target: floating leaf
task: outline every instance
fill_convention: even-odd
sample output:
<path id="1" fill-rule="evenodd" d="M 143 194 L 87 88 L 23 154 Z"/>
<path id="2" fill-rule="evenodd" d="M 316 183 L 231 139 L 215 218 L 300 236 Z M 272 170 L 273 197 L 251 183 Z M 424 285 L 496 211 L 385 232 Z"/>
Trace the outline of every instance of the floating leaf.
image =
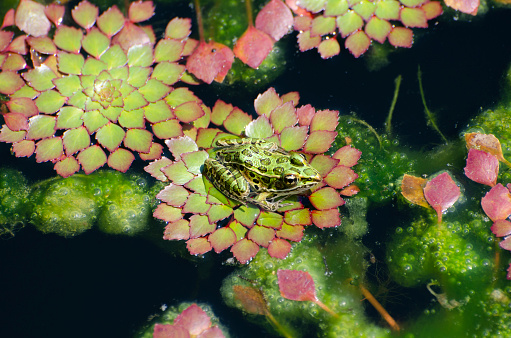
<path id="1" fill-rule="evenodd" d="M 154 15 L 154 7 L 152 1 L 140 1 L 136 2 L 131 2 L 128 13 L 129 20 L 133 22 L 139 22 L 146 21 Z"/>
<path id="2" fill-rule="evenodd" d="M 234 54 L 228 47 L 222 44 L 212 41 L 208 43 L 201 42 L 192 55 L 188 57 L 186 66 L 187 70 L 201 80 L 209 84 L 214 80 L 222 82 L 225 76 L 231 67 L 234 60 Z"/>
<path id="3" fill-rule="evenodd" d="M 312 210 L 311 212 L 312 222 L 319 228 L 336 227 L 341 224 L 341 220 L 339 212 L 337 208 L 325 210 Z"/>
<path id="4" fill-rule="evenodd" d="M 428 26 L 427 22 L 426 13 L 422 9 L 418 8 L 411 8 L 403 7 L 400 12 L 400 18 L 402 23 L 407 27 L 412 27 L 427 28 Z"/>
<path id="5" fill-rule="evenodd" d="M 274 41 L 280 40 L 283 36 L 287 34 L 293 24 L 293 16 L 291 10 L 281 0 L 270 0 L 259 12 L 255 21 L 255 27 L 272 37 Z"/>
<path id="6" fill-rule="evenodd" d="M 59 137 L 54 137 L 50 138 L 47 138 L 40 141 L 36 144 L 36 151 L 35 149 L 36 156 L 36 160 L 38 163 L 48 161 L 54 160 L 60 158 L 63 154 L 63 148 L 62 139 Z"/>
<path id="7" fill-rule="evenodd" d="M 81 48 L 81 43 L 83 36 L 82 30 L 75 28 L 62 25 L 57 28 L 55 33 L 54 40 L 55 45 L 62 50 L 67 51 L 73 53 L 78 53 Z"/>
<path id="8" fill-rule="evenodd" d="M 473 149 L 469 149 L 467 160 L 467 164 L 464 170 L 466 176 L 470 179 L 478 183 L 484 184 L 488 185 L 492 187 L 496 184 L 499 168 L 499 162 L 497 158 L 493 155 L 480 150 L 475 149 L 471 148 Z"/>
<path id="9" fill-rule="evenodd" d="M 107 161 L 106 155 L 102 149 L 97 145 L 93 145 L 82 151 L 77 155 L 77 160 L 81 165 L 85 173 L 88 174 L 96 170 L 104 165 Z"/>
<path id="10" fill-rule="evenodd" d="M 17 157 L 29 157 L 33 154 L 35 149 L 35 145 L 34 141 L 26 140 L 22 140 L 22 141 L 15 143 L 12 147 L 12 151 L 15 155 Z"/>
<path id="11" fill-rule="evenodd" d="M 233 285 L 232 290 L 236 299 L 240 301 L 244 311 L 251 314 L 261 315 L 265 315 L 268 311 L 267 305 L 262 293 L 260 290 L 253 287 L 240 285 Z"/>
<path id="12" fill-rule="evenodd" d="M 15 18 L 15 22 L 17 27 L 21 30 L 32 36 L 36 37 L 43 36 L 47 35 L 51 27 L 51 24 L 45 14 L 45 8 L 43 5 L 30 0 L 22 0 L 19 4 L 16 11 Z"/>
<path id="13" fill-rule="evenodd" d="M 401 185 L 401 194 L 410 202 L 421 206 L 427 208 L 431 207 L 424 196 L 424 188 L 428 180 L 426 179 L 405 174 L 402 180 Z"/>
<path id="14" fill-rule="evenodd" d="M 337 135 L 337 133 L 333 131 L 315 131 L 310 134 L 306 142 L 304 147 L 304 151 L 308 153 L 318 154 L 325 153 L 330 147 L 332 143 Z"/>
<path id="15" fill-rule="evenodd" d="M 4 115 L 3 114 L 3 118 L 5 122 L 5 123 L 9 129 L 10 130 L 15 132 L 23 130 L 28 130 L 28 122 L 27 118 L 24 114 L 18 113 L 8 113 Z"/>
<path id="16" fill-rule="evenodd" d="M 368 36 L 374 40 L 378 41 L 378 42 L 383 44 L 390 33 L 392 29 L 391 24 L 387 21 L 379 18 L 374 15 L 365 26 L 365 31 Z"/>
<path id="17" fill-rule="evenodd" d="M 98 16 L 99 11 L 97 7 L 86 0 L 80 2 L 71 12 L 73 18 L 76 23 L 88 31 L 94 24 Z"/>
<path id="18" fill-rule="evenodd" d="M 511 222 L 507 220 L 503 219 L 497 219 L 493 224 L 491 228 L 491 231 L 498 237 L 502 237 L 511 235 Z"/>
<path id="19" fill-rule="evenodd" d="M 333 38 L 326 39 L 321 42 L 317 48 L 318 48 L 318 52 L 320 53 L 321 58 L 326 59 L 330 58 L 340 53 L 340 46 L 336 38 L 332 37 Z"/>
<path id="20" fill-rule="evenodd" d="M 24 86 L 24 82 L 21 78 L 16 72 L 10 71 L 2 71 L 0 74 L 0 93 L 7 95 L 11 95 Z"/>
<path id="21" fill-rule="evenodd" d="M 237 242 L 232 246 L 230 251 L 233 253 L 234 257 L 236 257 L 240 263 L 244 264 L 249 262 L 256 255 L 259 250 L 259 246 L 255 243 L 245 238 Z"/>
<path id="22" fill-rule="evenodd" d="M 394 27 L 390 33 L 389 34 L 388 39 L 390 44 L 396 47 L 400 47 L 409 48 L 412 46 L 413 42 L 413 33 L 411 29 L 404 27 Z M 383 1 L 386 2 L 388 1 Z"/>
<path id="23" fill-rule="evenodd" d="M 281 259 L 285 259 L 291 250 L 291 244 L 287 241 L 283 239 L 279 238 L 274 238 L 271 242 L 268 247 L 268 253 L 271 257 Z"/>
<path id="24" fill-rule="evenodd" d="M 106 11 L 101 14 L 97 20 L 97 25 L 101 30 L 104 33 L 110 38 L 121 30 L 124 24 L 125 19 L 123 15 L 115 4 Z"/>
<path id="25" fill-rule="evenodd" d="M 470 14 L 475 16 L 477 13 L 480 2 L 479 0 L 446 0 L 445 3 L 448 6 L 463 13 Z"/>
<path id="26" fill-rule="evenodd" d="M 38 91 L 45 91 L 54 87 L 52 80 L 56 78 L 57 76 L 49 67 L 44 64 L 40 66 L 30 70 L 22 75 L 31 87 Z M 15 83 L 18 87 L 18 89 L 21 88 L 19 81 L 10 76 L 5 80 L 12 81 L 10 82 L 16 81 Z M 10 72 L 2 72 L 0 75 L 4 74 Z M 3 80 L 3 75 L 0 79 Z M 19 78 L 19 76 L 16 77 Z"/>
<path id="27" fill-rule="evenodd" d="M 256 70 L 271 51 L 273 47 L 273 40 L 265 33 L 252 26 L 249 26 L 242 36 L 238 40 L 233 49 L 234 54 L 243 62 Z"/>
<path id="28" fill-rule="evenodd" d="M 441 223 L 442 219 L 442 213 L 454 204 L 460 196 L 460 189 L 452 179 L 450 175 L 446 172 L 443 173 L 428 181 L 424 189 L 424 196 L 428 202 L 437 213 L 438 219 L 438 223 Z"/>
<path id="29" fill-rule="evenodd" d="M 508 189 L 499 183 L 493 187 L 490 191 L 488 191 L 481 201 L 482 208 L 486 214 L 492 221 L 503 220 L 507 219 L 511 213 L 511 195 Z"/>
<path id="30" fill-rule="evenodd" d="M 27 37 L 26 41 L 30 46 L 31 48 L 40 53 L 45 54 L 55 54 L 57 51 L 56 47 L 53 42 L 50 38 L 46 36 L 36 37 L 28 36 L 30 37 Z"/>
<path id="31" fill-rule="evenodd" d="M 86 148 L 90 145 L 90 137 L 85 127 L 79 127 L 81 128 L 70 129 L 65 131 L 63 135 L 63 143 L 67 156 L 70 156 L 77 152 Z"/>
<path id="32" fill-rule="evenodd" d="M 311 27 L 311 32 L 310 30 L 311 37 L 317 36 L 321 36 L 334 33 L 335 31 L 336 26 L 336 22 L 334 17 L 318 16 L 312 20 Z"/>
<path id="33" fill-rule="evenodd" d="M 325 210 L 335 208 L 339 206 L 344 205 L 345 201 L 341 198 L 338 192 L 334 189 L 330 187 L 326 187 L 318 190 L 311 194 L 310 199 L 311 202 L 317 210 Z"/>
<path id="34" fill-rule="evenodd" d="M 180 40 L 187 38 L 191 32 L 191 19 L 187 18 L 179 18 L 174 18 L 167 24 L 165 32 L 165 38 L 168 38 Z"/>
<path id="35" fill-rule="evenodd" d="M 55 164 L 54 168 L 57 173 L 61 176 L 65 178 L 70 176 L 77 172 L 80 168 L 80 166 L 77 160 L 72 156 L 71 157 L 67 157 L 64 159 L 62 159 Z"/>
<path id="36" fill-rule="evenodd" d="M 511 166 L 511 163 L 506 160 L 503 156 L 501 145 L 499 140 L 492 134 L 469 133 L 465 133 L 465 139 L 467 148 L 471 148 L 483 151 L 495 156 L 498 160 L 503 162 L 510 166 Z"/>
<path id="37" fill-rule="evenodd" d="M 310 35 L 310 30 L 305 31 L 301 32 L 298 35 L 298 42 L 300 51 L 304 52 L 305 51 L 318 47 L 322 40 L 320 36 L 312 37 Z"/>
<path id="38" fill-rule="evenodd" d="M 339 31 L 342 37 L 344 38 L 362 28 L 364 24 L 362 17 L 353 11 L 349 11 L 341 16 L 337 18 L 337 26 L 339 27 Z"/>
<path id="39" fill-rule="evenodd" d="M 28 128 L 27 139 L 40 139 L 53 136 L 55 132 L 56 119 L 52 116 L 41 115 L 37 115 L 29 118 L 29 124 Z"/>
<path id="40" fill-rule="evenodd" d="M 124 173 L 128 170 L 132 163 L 135 159 L 134 155 L 128 150 L 121 148 L 119 148 L 109 155 L 107 162 L 108 166 L 116 170 Z"/>
<path id="41" fill-rule="evenodd" d="M 210 235 L 209 234 L 208 240 L 211 244 L 214 250 L 218 253 L 224 250 L 233 245 L 236 241 L 236 236 L 234 232 L 229 228 L 219 228 Z"/>
<path id="42" fill-rule="evenodd" d="M 100 30 L 94 27 L 89 31 L 87 35 L 83 38 L 82 43 L 83 48 L 86 52 L 95 57 L 98 58 L 108 49 L 110 44 L 110 40 L 107 36 L 100 32 Z"/>
<path id="43" fill-rule="evenodd" d="M 352 53 L 355 58 L 357 58 L 364 53 L 370 47 L 371 41 L 367 34 L 362 31 L 357 31 L 346 38 L 345 47 Z"/>
<path id="44" fill-rule="evenodd" d="M 353 182 L 358 178 L 358 174 L 355 173 L 351 168 L 341 165 L 334 168 L 324 179 L 327 184 L 336 189 L 341 189 L 347 186 Z"/>

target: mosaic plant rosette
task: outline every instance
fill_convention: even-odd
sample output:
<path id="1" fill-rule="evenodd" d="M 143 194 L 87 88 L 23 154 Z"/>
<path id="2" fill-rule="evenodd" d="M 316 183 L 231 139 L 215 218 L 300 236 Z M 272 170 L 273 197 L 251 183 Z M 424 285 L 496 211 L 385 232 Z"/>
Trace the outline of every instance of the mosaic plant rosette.
<path id="1" fill-rule="evenodd" d="M 298 44 L 302 52 L 316 47 L 322 58 L 329 58 L 340 53 L 340 46 L 338 40 L 339 36 L 345 39 L 345 46 L 356 58 L 367 51 L 373 41 L 381 43 L 387 42 L 396 47 L 411 47 L 413 42 L 413 32 L 411 28 L 428 28 L 428 21 L 442 14 L 442 5 L 439 1 L 419 0 L 383 0 L 377 1 L 361 0 L 287 0 L 286 2 L 295 13 L 294 29 L 298 31 Z"/>
<path id="2" fill-rule="evenodd" d="M 153 136 L 164 139 L 183 135 L 182 125 L 198 119 L 205 114 L 201 101 L 187 89 L 172 87 L 177 81 L 193 81 L 185 71 L 185 65 L 178 63 L 196 47 L 196 41 L 189 39 L 191 23 L 189 19 L 174 18 L 167 25 L 164 38 L 157 42 L 151 27 L 137 24 L 150 18 L 155 13 L 152 2 L 135 2 L 130 5 L 127 19 L 115 5 L 100 15 L 97 7 L 86 1 L 80 2 L 71 12 L 75 27 L 63 25 L 64 7 L 53 4 L 46 6 L 27 0 L 23 0 L 16 10 L 7 12 L 0 33 L 0 93 L 8 96 L 7 110 L 3 115 L 5 123 L 0 130 L 0 141 L 12 144 L 12 152 L 19 157 L 36 155 L 36 162 L 53 161 L 57 172 L 64 177 L 69 176 L 81 169 L 87 174 L 107 164 L 112 168 L 124 172 L 129 168 L 136 155 L 145 160 L 153 160 L 161 157 L 163 146 L 154 142 Z M 3 28 L 14 25 L 27 34 L 17 35 Z"/>
<path id="3" fill-rule="evenodd" d="M 304 227 L 313 224 L 320 228 L 340 226 L 341 220 L 338 208 L 345 203 L 339 194 L 349 196 L 358 192 L 358 187 L 351 185 L 358 176 L 351 167 L 357 163 L 362 153 L 349 145 L 342 147 L 331 156 L 325 154 L 337 136 L 338 111 L 328 110 L 317 111 L 310 105 L 296 107 L 299 97 L 295 91 L 280 97 L 272 88 L 257 97 L 254 108 L 259 118 L 255 119 L 238 108 L 219 100 L 211 111 L 211 123 L 218 128 L 199 128 L 183 137 L 167 140 L 166 144 L 175 159 L 162 158 L 153 162 L 145 170 L 158 179 L 170 182 L 157 196 L 162 202 L 153 213 L 155 217 L 167 222 L 163 238 L 170 240 L 185 240 L 190 254 L 200 255 L 212 250 L 218 253 L 229 248 L 238 261 L 245 263 L 254 257 L 261 247 L 265 247 L 272 257 L 285 258 L 291 249 L 290 241 L 298 241 L 302 239 Z M 309 196 L 295 196 L 283 201 L 286 205 L 275 212 L 263 211 L 251 204 L 244 206 L 227 198 L 212 186 L 201 173 L 204 162 L 210 155 L 214 142 L 218 139 L 242 136 L 265 139 L 276 143 L 287 151 L 302 152 L 324 178 Z"/>

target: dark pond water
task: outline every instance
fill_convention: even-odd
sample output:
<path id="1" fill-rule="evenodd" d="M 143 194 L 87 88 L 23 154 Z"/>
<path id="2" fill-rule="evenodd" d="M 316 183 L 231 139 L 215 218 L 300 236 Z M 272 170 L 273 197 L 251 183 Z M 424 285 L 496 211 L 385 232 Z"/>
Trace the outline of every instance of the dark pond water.
<path id="1" fill-rule="evenodd" d="M 209 257 L 198 263 L 176 258 L 146 239 L 109 236 L 94 230 L 72 239 L 41 234 L 28 225 L 11 239 L 0 241 L 0 337 L 128 337 L 152 314 L 158 312 L 162 304 L 172 305 L 184 301 L 199 301 L 209 303 L 234 337 L 260 337 L 267 334 L 259 327 L 245 321 L 239 312 L 224 305 L 218 292 L 222 279 L 233 269 L 220 264 L 227 256 Z M 422 68 L 424 89 L 430 109 L 437 112 L 438 122 L 447 137 L 455 138 L 472 115 L 495 104 L 501 97 L 500 90 L 511 53 L 511 35 L 509 31 L 510 10 L 498 10 L 467 22 L 438 22 L 416 39 L 413 48 L 390 55 L 389 65 L 377 71 L 368 71 L 364 57 L 356 60 L 344 50 L 334 59 L 323 61 L 316 52 L 296 53 L 291 49 L 287 71 L 272 84 L 281 94 L 291 91 L 299 91 L 302 104 L 310 103 L 317 108 L 339 110 L 343 115 L 352 112 L 375 127 L 382 127 L 388 111 L 394 90 L 394 79 L 401 74 L 403 78 L 399 99 L 394 114 L 394 129 L 404 143 L 418 149 L 428 149 L 440 143 L 440 138 L 427 126 L 418 90 L 417 66 Z M 35 159 L 13 159 L 6 144 L 0 144 L 1 163 L 20 169 L 33 180 L 49 177 L 53 174 L 49 165 L 35 165 Z M 371 226 L 378 222 L 379 231 L 372 231 L 363 241 L 370 249 L 379 250 L 377 242 L 389 231 L 381 221 L 392 216 L 393 210 L 371 210 L 368 216 Z M 222 89 L 222 99 L 251 112 L 256 94 L 235 88 L 231 90 Z M 198 86 L 194 92 L 210 106 L 220 95 L 206 86 Z M 291 35 L 289 44 L 294 45 L 295 37 Z"/>

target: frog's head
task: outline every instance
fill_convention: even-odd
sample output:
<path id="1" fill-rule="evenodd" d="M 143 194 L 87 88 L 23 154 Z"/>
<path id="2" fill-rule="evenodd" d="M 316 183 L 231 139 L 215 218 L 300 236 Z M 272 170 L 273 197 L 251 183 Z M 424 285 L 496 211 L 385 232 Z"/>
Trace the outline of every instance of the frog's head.
<path id="1" fill-rule="evenodd" d="M 318 171 L 309 164 L 303 154 L 292 152 L 291 151 L 289 161 L 290 167 L 282 173 L 281 180 L 286 190 L 295 190 L 304 191 L 312 188 L 322 181 L 322 178 Z"/>

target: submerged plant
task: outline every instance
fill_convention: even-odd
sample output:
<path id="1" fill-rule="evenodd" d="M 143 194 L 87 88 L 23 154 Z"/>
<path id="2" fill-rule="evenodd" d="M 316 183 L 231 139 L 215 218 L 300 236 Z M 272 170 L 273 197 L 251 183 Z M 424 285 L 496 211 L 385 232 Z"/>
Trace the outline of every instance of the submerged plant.
<path id="1" fill-rule="evenodd" d="M 267 248 L 271 257 L 284 258 L 291 249 L 290 241 L 301 241 L 305 226 L 313 224 L 320 228 L 339 226 L 341 222 L 338 207 L 346 203 L 338 194 L 352 196 L 359 189 L 350 185 L 358 176 L 351 168 L 357 163 L 361 153 L 349 145 L 342 147 L 331 156 L 325 155 L 337 135 L 336 129 L 338 117 L 338 111 L 325 110 L 317 111 L 310 105 L 298 107 L 298 93 L 290 93 L 280 97 L 273 88 L 258 96 L 255 102 L 255 110 L 259 117 L 255 120 L 238 108 L 218 100 L 212 110 L 211 121 L 217 128 L 202 127 L 187 136 L 165 141 L 175 159 L 161 158 L 145 168 L 156 178 L 171 183 L 156 196 L 163 202 L 155 211 L 154 216 L 167 222 L 164 238 L 170 240 L 186 240 L 188 250 L 195 255 L 203 254 L 213 249 L 218 253 L 230 247 L 233 254 L 240 262 L 246 263 L 256 255 L 260 246 Z M 242 135 L 274 142 L 285 150 L 301 152 L 308 158 L 309 162 L 321 175 L 323 179 L 306 201 L 295 196 L 282 201 L 287 205 L 279 208 L 278 212 L 264 211 L 251 204 L 239 206 L 239 202 L 228 199 L 203 178 L 201 167 L 213 151 L 212 146 L 217 139 L 234 138 Z M 217 227 L 217 222 L 227 219 L 225 226 Z"/>
<path id="2" fill-rule="evenodd" d="M 0 93 L 10 96 L 7 102 L 8 112 L 3 115 L 5 123 L 0 132 L 0 141 L 11 143 L 14 154 L 19 157 L 35 155 L 37 162 L 53 161 L 56 172 L 65 177 L 71 175 L 81 168 L 88 174 L 106 164 L 115 169 L 124 172 L 129 168 L 136 155 L 145 160 L 160 158 L 163 147 L 153 140 L 153 136 L 164 139 L 183 135 L 182 125 L 205 115 L 200 100 L 187 89 L 172 87 L 184 77 L 185 66 L 178 62 L 192 51 L 196 42 L 187 38 L 190 33 L 190 20 L 175 18 L 167 25 L 164 38 L 156 43 L 151 26 L 139 26 L 138 23 L 149 19 L 154 13 L 152 2 L 135 2 L 130 5 L 127 19 L 115 5 L 99 16 L 97 7 L 86 1 L 81 2 L 70 12 L 78 28 L 62 25 L 64 7 L 53 4 L 45 7 L 30 0 L 23 0 L 15 12 L 8 13 L 3 26 L 14 24 L 28 34 L 13 38 L 13 33 L 1 31 L 2 71 L 0 75 Z M 19 46 L 26 42 L 30 48 L 31 64 L 27 65 L 22 56 L 29 52 Z M 50 20 L 56 28 L 55 34 L 50 37 Z"/>

